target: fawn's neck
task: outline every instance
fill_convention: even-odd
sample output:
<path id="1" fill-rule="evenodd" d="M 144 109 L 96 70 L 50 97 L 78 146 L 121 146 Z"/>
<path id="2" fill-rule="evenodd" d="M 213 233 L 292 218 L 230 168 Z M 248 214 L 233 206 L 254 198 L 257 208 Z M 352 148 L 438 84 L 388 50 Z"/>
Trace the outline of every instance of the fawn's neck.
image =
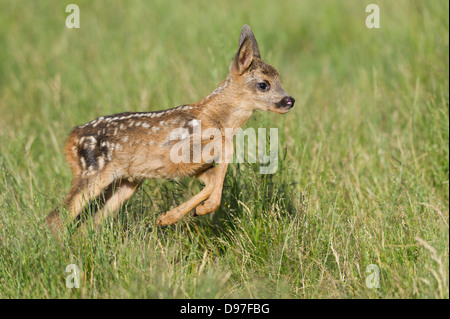
<path id="1" fill-rule="evenodd" d="M 210 120 L 217 123 L 222 128 L 238 128 L 243 126 L 249 119 L 252 115 L 254 110 L 245 103 L 242 99 L 238 88 L 231 82 L 229 75 L 216 89 L 198 103 L 202 109 L 201 116 L 205 116 Z"/>

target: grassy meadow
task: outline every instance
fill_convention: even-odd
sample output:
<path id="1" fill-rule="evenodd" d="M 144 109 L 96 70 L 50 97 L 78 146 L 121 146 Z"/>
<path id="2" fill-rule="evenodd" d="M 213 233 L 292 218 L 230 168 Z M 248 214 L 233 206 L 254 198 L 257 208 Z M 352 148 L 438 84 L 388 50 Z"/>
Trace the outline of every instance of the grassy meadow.
<path id="1" fill-rule="evenodd" d="M 0 0 L 0 298 L 449 298 L 449 4 L 446 0 L 424 1 L 220 1 L 16 1 Z M 118 218 L 106 221 L 99 229 L 82 236 L 69 230 L 60 246 L 42 221 L 50 211 L 62 201 L 70 186 L 71 175 L 62 150 L 70 130 L 99 116 L 128 111 L 154 111 L 201 100 L 224 79 L 236 50 L 240 31 L 245 22 L 251 26 L 258 41 L 263 59 L 279 70 L 285 90 L 297 100 L 294 109 L 286 115 L 257 112 L 245 127 L 279 128 L 279 166 L 274 175 L 259 175 L 259 164 L 233 164 L 228 167 L 220 210 L 198 219 L 189 215 L 173 227 L 160 228 L 155 225 L 158 216 L 197 193 L 203 185 L 189 178 L 173 181 L 149 180 L 121 210 Z M 67 29 L 65 6 L 70 3 L 79 4 L 81 29 Z M 65 268 L 71 263 L 77 265 L 82 273 L 80 289 L 67 289 Z M 380 29 L 367 29 L 365 7 L 374 2 L 380 7 Z M 379 288 L 366 286 L 372 264 L 379 268 Z"/>

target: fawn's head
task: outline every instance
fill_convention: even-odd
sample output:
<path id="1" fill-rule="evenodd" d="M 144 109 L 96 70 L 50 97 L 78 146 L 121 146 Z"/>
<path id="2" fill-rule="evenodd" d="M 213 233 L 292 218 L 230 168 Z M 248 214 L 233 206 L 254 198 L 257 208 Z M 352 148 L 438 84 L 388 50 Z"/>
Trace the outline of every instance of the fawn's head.
<path id="1" fill-rule="evenodd" d="M 239 49 L 234 58 L 230 67 L 230 78 L 235 82 L 239 92 L 239 98 L 244 105 L 248 108 L 279 113 L 287 113 L 294 105 L 295 100 L 283 90 L 278 71 L 270 65 L 262 61 L 257 42 L 253 33 L 248 25 L 244 25 L 240 35 L 239 44 Z"/>

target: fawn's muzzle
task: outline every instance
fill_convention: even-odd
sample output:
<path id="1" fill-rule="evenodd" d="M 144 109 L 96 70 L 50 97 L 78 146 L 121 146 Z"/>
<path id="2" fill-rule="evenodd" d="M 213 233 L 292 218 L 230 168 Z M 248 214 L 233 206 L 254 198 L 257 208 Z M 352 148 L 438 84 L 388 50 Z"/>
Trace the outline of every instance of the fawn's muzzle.
<path id="1" fill-rule="evenodd" d="M 293 107 L 295 102 L 295 99 L 289 96 L 285 97 L 277 103 L 276 102 L 276 107 L 279 108 L 289 108 L 289 109 Z"/>

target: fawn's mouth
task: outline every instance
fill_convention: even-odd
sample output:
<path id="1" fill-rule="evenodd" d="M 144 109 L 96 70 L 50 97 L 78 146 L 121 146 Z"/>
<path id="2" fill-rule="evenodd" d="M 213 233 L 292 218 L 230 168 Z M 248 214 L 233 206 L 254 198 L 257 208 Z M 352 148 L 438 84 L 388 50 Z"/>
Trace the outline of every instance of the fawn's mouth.
<path id="1" fill-rule="evenodd" d="M 288 112 L 292 109 L 292 106 L 286 106 L 284 107 L 278 107 L 274 110 L 275 112 L 280 114 L 284 114 Z"/>
<path id="2" fill-rule="evenodd" d="M 290 106 L 285 106 L 283 107 L 273 107 L 269 109 L 269 111 L 279 114 L 284 114 L 289 112 L 292 108 L 292 106 L 288 107 Z"/>

